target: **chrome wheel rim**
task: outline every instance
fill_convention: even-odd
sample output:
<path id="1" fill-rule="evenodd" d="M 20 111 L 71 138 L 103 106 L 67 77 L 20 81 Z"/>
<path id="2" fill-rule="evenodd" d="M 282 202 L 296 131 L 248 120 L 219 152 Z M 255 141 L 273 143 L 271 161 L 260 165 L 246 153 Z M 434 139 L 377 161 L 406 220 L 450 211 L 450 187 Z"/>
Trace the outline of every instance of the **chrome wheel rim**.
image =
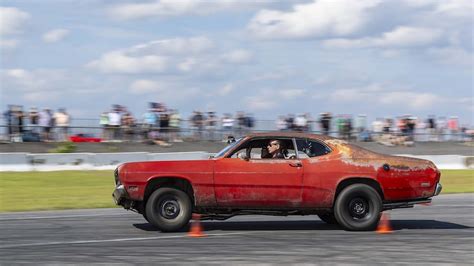
<path id="1" fill-rule="evenodd" d="M 177 217 L 179 215 L 180 211 L 180 206 L 177 200 L 175 199 L 165 199 L 161 202 L 160 207 L 160 215 L 165 218 L 168 219 L 173 219 Z"/>

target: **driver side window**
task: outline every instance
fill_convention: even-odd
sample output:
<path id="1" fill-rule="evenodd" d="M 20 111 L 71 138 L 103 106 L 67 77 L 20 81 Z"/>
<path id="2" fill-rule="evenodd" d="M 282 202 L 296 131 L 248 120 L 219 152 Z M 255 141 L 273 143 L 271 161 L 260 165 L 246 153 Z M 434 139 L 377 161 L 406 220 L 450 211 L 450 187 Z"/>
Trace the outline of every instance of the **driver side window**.
<path id="1" fill-rule="evenodd" d="M 288 159 L 292 159 L 296 158 L 296 151 L 295 151 L 292 139 L 276 138 L 266 138 L 264 139 L 258 139 L 250 140 L 231 155 L 231 158 L 250 159 Z M 275 152 L 275 146 L 271 146 L 277 144 L 278 149 Z"/>

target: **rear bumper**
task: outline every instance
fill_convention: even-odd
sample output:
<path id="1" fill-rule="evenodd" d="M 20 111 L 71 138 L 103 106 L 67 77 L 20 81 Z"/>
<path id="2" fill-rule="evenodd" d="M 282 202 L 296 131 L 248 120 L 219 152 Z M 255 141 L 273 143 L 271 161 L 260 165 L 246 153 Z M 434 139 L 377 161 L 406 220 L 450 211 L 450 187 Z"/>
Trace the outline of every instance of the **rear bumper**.
<path id="1" fill-rule="evenodd" d="M 435 192 L 434 195 L 435 196 L 439 195 L 442 190 L 442 186 L 441 183 L 438 182 L 436 186 Z"/>
<path id="2" fill-rule="evenodd" d="M 418 199 L 409 201 L 397 202 L 388 202 L 383 204 L 383 210 L 387 210 L 401 208 L 410 208 L 414 207 L 415 204 L 427 204 L 431 203 L 432 199 L 430 198 L 426 198 L 422 199 Z"/>

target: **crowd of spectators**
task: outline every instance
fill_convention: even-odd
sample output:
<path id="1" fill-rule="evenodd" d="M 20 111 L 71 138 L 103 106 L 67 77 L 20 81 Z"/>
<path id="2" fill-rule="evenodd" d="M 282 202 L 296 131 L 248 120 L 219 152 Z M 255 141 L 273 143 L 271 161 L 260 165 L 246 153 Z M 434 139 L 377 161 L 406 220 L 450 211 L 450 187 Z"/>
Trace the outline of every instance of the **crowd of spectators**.
<path id="1" fill-rule="evenodd" d="M 124 106 L 116 104 L 112 105 L 110 109 L 101 113 L 99 119 L 99 126 L 90 126 L 103 141 L 140 141 L 167 146 L 172 142 L 180 142 L 184 140 L 203 140 L 214 141 L 227 140 L 227 136 L 241 136 L 250 132 L 268 130 L 307 132 L 314 132 L 350 140 L 367 141 L 376 141 L 385 145 L 410 145 L 417 141 L 432 141 L 463 140 L 472 138 L 472 131 L 460 126 L 457 117 L 453 116 L 449 118 L 430 116 L 426 119 L 422 119 L 409 115 L 405 115 L 394 118 L 377 118 L 370 125 L 366 115 L 358 115 L 354 118 L 349 114 L 332 115 L 328 112 L 321 113 L 314 120 L 309 113 L 280 116 L 274 121 L 273 127 L 264 120 L 257 121 L 253 115 L 240 111 L 233 114 L 225 113 L 220 116 L 214 111 L 203 112 L 198 110 L 193 111 L 190 117 L 183 119 L 178 110 L 166 107 L 165 104 L 152 102 L 141 116 L 135 116 Z M 56 112 L 47 107 L 40 111 L 34 106 L 27 111 L 21 106 L 10 104 L 4 114 L 5 140 L 16 142 L 25 141 L 67 141 L 71 132 L 71 117 L 64 108 L 59 108 Z M 73 131 L 80 132 L 84 128 L 77 126 Z"/>
<path id="2" fill-rule="evenodd" d="M 5 126 L 8 139 L 15 142 L 26 141 L 43 141 L 47 142 L 52 141 L 64 141 L 68 140 L 68 130 L 71 118 L 65 108 L 59 108 L 56 112 L 49 108 L 44 108 L 42 111 L 35 107 L 31 107 L 28 111 L 24 111 L 23 106 L 17 105 L 9 105 L 7 109 L 4 113 Z M 55 130 L 55 134 L 53 134 L 53 130 Z"/>

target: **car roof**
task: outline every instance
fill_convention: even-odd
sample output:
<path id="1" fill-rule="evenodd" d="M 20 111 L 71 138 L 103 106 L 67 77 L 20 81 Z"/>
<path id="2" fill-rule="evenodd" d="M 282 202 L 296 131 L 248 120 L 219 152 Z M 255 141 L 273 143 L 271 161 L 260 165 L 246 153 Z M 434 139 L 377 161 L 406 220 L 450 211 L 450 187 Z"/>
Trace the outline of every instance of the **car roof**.
<path id="1" fill-rule="evenodd" d="M 307 138 L 321 140 L 326 140 L 337 139 L 335 138 L 324 135 L 310 133 L 294 132 L 262 132 L 260 133 L 253 133 L 246 136 L 250 138 L 257 137 L 286 137 L 303 138 Z"/>

